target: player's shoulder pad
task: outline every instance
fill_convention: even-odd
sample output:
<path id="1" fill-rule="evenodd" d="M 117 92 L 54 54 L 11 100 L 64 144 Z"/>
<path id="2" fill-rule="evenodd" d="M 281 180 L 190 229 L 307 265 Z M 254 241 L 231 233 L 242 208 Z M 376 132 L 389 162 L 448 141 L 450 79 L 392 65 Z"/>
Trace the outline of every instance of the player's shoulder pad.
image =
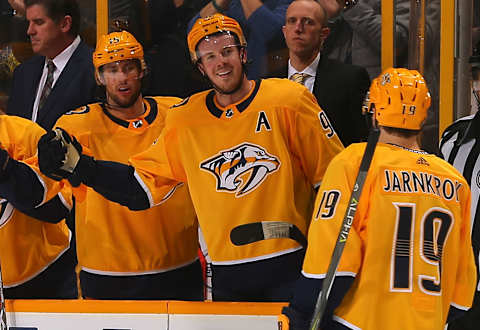
<path id="1" fill-rule="evenodd" d="M 308 89 L 303 85 L 285 78 L 269 78 L 261 80 L 261 93 L 271 100 L 276 104 L 280 105 L 284 105 L 292 107 L 296 107 L 299 101 L 306 98 L 315 99 Z"/>
<path id="2" fill-rule="evenodd" d="M 179 109 L 184 107 L 188 107 L 192 106 L 192 104 L 200 106 L 200 104 L 205 104 L 205 100 L 207 96 L 212 90 L 210 89 L 208 90 L 202 91 L 191 95 L 182 100 L 178 103 L 172 106 L 171 109 Z"/>
<path id="3" fill-rule="evenodd" d="M 160 107 L 170 108 L 173 105 L 177 104 L 182 100 L 178 97 L 172 96 L 146 96 L 143 98 L 147 100 L 149 99 L 155 101 L 156 104 Z"/>
<path id="4" fill-rule="evenodd" d="M 67 112 L 66 111 L 65 115 L 69 115 L 84 114 L 90 112 L 90 106 L 92 105 L 86 105 Z"/>

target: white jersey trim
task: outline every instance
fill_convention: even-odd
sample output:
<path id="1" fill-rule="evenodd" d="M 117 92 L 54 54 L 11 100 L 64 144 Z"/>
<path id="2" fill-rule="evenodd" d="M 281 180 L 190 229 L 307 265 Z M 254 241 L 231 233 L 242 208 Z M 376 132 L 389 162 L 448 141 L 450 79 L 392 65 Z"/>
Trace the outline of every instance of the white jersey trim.
<path id="1" fill-rule="evenodd" d="M 72 210 L 72 204 L 71 206 L 63 196 L 61 192 L 59 192 L 58 195 L 63 205 L 70 211 Z"/>
<path id="2" fill-rule="evenodd" d="M 132 276 L 147 275 L 158 274 L 167 272 L 181 268 L 186 266 L 192 264 L 198 260 L 198 257 L 195 257 L 193 260 L 177 265 L 167 268 L 151 270 L 147 271 L 127 272 L 121 272 L 107 271 L 97 270 L 90 268 L 82 266 L 81 269 L 86 272 L 99 275 L 116 276 Z"/>
<path id="3" fill-rule="evenodd" d="M 151 193 L 147 186 L 141 178 L 135 169 L 134 174 L 134 176 L 138 182 L 145 192 L 149 201 L 150 208 L 154 206 L 152 194 Z"/>
<path id="4" fill-rule="evenodd" d="M 349 328 L 349 329 L 358 330 L 362 330 L 361 328 L 354 325 L 339 317 L 335 315 L 333 315 L 332 319 L 341 324 Z"/>
<path id="5" fill-rule="evenodd" d="M 468 307 L 460 305 L 457 304 L 452 302 L 450 305 L 460 310 L 467 311 L 471 308 L 469 307 Z"/>
<path id="6" fill-rule="evenodd" d="M 304 277 L 314 279 L 324 279 L 326 276 L 326 274 L 316 274 L 308 273 L 303 270 L 301 272 Z M 355 278 L 357 274 L 358 273 L 352 272 L 336 272 L 335 276 L 346 276 Z"/>
<path id="7" fill-rule="evenodd" d="M 281 251 L 269 254 L 251 258 L 235 260 L 225 261 L 212 261 L 213 266 L 214 265 L 233 265 L 246 263 L 255 261 L 259 261 L 272 258 L 275 257 L 280 256 L 300 250 L 302 246 L 298 247 Z"/>

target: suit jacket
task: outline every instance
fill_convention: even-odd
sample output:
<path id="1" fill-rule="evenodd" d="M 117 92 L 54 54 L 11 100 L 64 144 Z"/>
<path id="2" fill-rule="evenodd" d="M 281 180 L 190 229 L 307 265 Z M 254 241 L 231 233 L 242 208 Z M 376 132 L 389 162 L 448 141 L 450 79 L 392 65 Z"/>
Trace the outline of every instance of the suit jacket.
<path id="1" fill-rule="evenodd" d="M 366 93 L 370 86 L 370 80 L 367 71 L 363 68 L 358 66 L 347 64 L 321 56 L 317 69 L 313 91 L 319 105 L 326 113 L 342 142 L 346 146 L 352 143 L 364 141 L 368 135 L 368 130 L 366 120 L 363 116 L 361 110 Z M 282 69 L 268 76 L 269 77 L 287 78 L 288 74 L 288 67 L 286 64 Z"/>
<path id="2" fill-rule="evenodd" d="M 94 77 L 94 69 L 92 61 L 92 56 L 93 50 L 86 44 L 82 41 L 75 50 L 56 82 L 43 107 L 38 110 L 37 123 L 45 129 L 49 130 L 61 115 L 80 106 L 95 102 L 96 83 Z M 32 112 L 39 82 L 40 81 L 45 61 L 45 56 L 35 56 L 17 67 L 14 72 L 12 87 L 7 107 L 7 114 L 15 115 L 29 119 L 32 119 Z"/>

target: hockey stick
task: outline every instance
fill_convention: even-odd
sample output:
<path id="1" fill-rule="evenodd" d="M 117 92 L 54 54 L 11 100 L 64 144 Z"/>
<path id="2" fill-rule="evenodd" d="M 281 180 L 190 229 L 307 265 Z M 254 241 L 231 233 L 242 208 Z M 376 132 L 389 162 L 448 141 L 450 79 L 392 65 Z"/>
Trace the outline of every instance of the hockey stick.
<path id="1" fill-rule="evenodd" d="M 363 187 L 371 162 L 380 133 L 378 129 L 373 128 L 370 133 L 366 147 L 360 165 L 350 198 L 349 202 L 337 239 L 325 279 L 323 281 L 322 289 L 319 293 L 310 327 L 310 330 L 316 330 L 319 328 L 321 320 L 325 311 L 328 299 L 333 283 L 336 271 L 338 267 L 349 232 L 351 228 Z"/>
<path id="2" fill-rule="evenodd" d="M 0 302 L 1 306 L 0 313 L 1 316 L 0 321 L 0 330 L 6 330 L 8 329 L 7 324 L 6 314 L 5 303 L 3 287 L 3 281 L 1 267 L 1 263 L 0 265 Z"/>
<path id="3" fill-rule="evenodd" d="M 261 222 L 249 223 L 237 226 L 230 231 L 230 238 L 233 244 L 239 246 L 244 245 L 263 240 L 279 238 L 288 238 L 296 241 L 304 247 L 308 244 L 305 236 L 298 227 L 290 223 L 282 221 L 263 221 Z"/>

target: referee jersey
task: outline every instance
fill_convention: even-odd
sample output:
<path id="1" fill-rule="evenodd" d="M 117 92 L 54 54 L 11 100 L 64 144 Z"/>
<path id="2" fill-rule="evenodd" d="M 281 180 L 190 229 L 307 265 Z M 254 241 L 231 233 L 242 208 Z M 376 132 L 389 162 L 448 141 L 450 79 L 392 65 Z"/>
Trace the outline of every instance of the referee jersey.
<path id="1" fill-rule="evenodd" d="M 475 114 L 464 117 L 459 119 L 446 128 L 441 138 L 440 147 L 441 156 L 462 173 L 471 188 L 471 213 L 472 243 L 476 261 L 477 270 L 479 270 L 480 254 L 480 205 L 479 201 L 480 185 L 480 111 Z M 480 311 L 480 282 L 479 280 L 474 305 L 468 314 L 472 321 L 480 317 L 478 314 Z"/>

